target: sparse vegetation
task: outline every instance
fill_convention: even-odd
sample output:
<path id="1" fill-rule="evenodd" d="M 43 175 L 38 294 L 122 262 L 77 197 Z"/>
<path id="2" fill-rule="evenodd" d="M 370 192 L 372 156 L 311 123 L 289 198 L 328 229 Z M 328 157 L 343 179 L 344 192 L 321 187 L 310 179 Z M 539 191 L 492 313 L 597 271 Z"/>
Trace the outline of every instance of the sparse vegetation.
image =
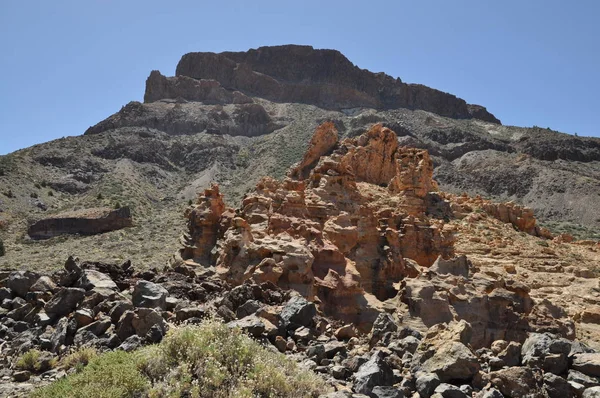
<path id="1" fill-rule="evenodd" d="M 32 192 L 31 194 L 30 192 L 30 197 L 34 199 L 37 199 L 38 198 L 38 194 L 34 192 Z"/>
<path id="2" fill-rule="evenodd" d="M 545 247 L 549 247 L 548 241 L 547 243 L 545 240 L 538 240 L 536 243 L 540 246 Z"/>
<path id="3" fill-rule="evenodd" d="M 554 235 L 563 234 L 563 233 L 572 235 L 575 239 L 580 240 L 600 240 L 600 231 L 596 228 L 570 222 L 545 222 L 540 225 L 550 230 Z"/>
<path id="4" fill-rule="evenodd" d="M 9 198 L 13 198 L 15 197 L 13 191 L 9 189 L 8 191 L 3 192 L 4 195 Z"/>
<path id="5" fill-rule="evenodd" d="M 213 397 L 217 398 L 234 397 L 315 397 L 325 390 L 325 384 L 316 374 L 300 369 L 297 364 L 283 355 L 268 350 L 236 329 L 231 329 L 218 321 L 210 320 L 199 326 L 190 326 L 172 330 L 159 345 L 149 346 L 131 353 L 116 351 L 89 357 L 89 365 L 80 367 L 78 372 L 37 391 L 31 396 L 41 398 L 49 398 L 69 396 L 78 397 L 131 397 L 143 395 L 150 397 Z M 78 353 L 70 362 L 79 364 L 84 355 Z"/>
<path id="6" fill-rule="evenodd" d="M 32 372 L 38 372 L 47 370 L 56 366 L 57 361 L 56 358 L 52 358 L 45 355 L 40 351 L 36 349 L 31 349 L 24 354 L 17 360 L 15 364 L 15 368 L 22 370 L 26 370 Z"/>
<path id="7" fill-rule="evenodd" d="M 83 347 L 72 353 L 68 355 L 61 360 L 61 364 L 66 370 L 74 368 L 78 371 L 82 371 L 83 367 L 87 366 L 92 359 L 98 356 L 98 353 L 96 349 L 91 347 Z"/>

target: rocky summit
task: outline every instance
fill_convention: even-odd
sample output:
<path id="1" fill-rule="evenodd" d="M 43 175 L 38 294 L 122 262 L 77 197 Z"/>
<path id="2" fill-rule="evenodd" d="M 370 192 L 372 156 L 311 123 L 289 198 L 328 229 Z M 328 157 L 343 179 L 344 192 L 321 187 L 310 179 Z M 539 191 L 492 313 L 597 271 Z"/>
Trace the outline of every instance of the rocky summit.
<path id="1" fill-rule="evenodd" d="M 301 46 L 277 46 L 241 52 L 184 54 L 174 78 L 152 71 L 146 83 L 145 103 L 133 102 L 79 136 L 41 144 L 0 158 L 0 396 L 93 396 L 98 391 L 116 396 L 217 396 L 414 397 L 594 397 L 600 394 L 600 314 L 598 222 L 600 140 L 563 135 L 550 129 L 507 127 L 484 108 L 443 92 L 358 68 L 337 51 Z"/>

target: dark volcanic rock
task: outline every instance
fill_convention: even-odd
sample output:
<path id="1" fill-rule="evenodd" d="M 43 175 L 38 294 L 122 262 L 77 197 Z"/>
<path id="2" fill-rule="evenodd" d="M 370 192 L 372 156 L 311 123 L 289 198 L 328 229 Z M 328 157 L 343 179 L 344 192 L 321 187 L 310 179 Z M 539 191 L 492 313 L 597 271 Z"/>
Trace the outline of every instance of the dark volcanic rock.
<path id="1" fill-rule="evenodd" d="M 136 307 L 141 307 L 166 309 L 166 299 L 169 293 L 163 286 L 143 280 L 139 280 L 135 286 L 132 297 L 133 305 Z"/>
<path id="2" fill-rule="evenodd" d="M 465 101 L 454 96 L 422 85 L 406 84 L 383 73 L 373 73 L 359 68 L 353 64 L 339 51 L 331 50 L 317 50 L 310 46 L 284 45 L 285 46 L 262 47 L 244 52 L 204 53 L 191 53 L 184 55 L 177 66 L 176 76 L 215 80 L 223 86 L 232 90 L 238 90 L 252 96 L 260 97 L 277 102 L 292 102 L 312 104 L 323 108 L 337 109 L 363 107 L 393 109 L 398 108 L 420 109 L 455 118 L 478 118 L 499 124 L 499 121 L 482 106 L 469 106 Z M 157 87 L 148 87 L 145 92 L 152 93 L 159 90 Z M 149 79 L 148 84 L 165 84 L 155 79 Z"/>
<path id="3" fill-rule="evenodd" d="M 164 99 L 184 99 L 190 101 L 202 102 L 206 104 L 235 104 L 250 103 L 254 101 L 251 98 L 237 91 L 231 91 L 222 87 L 220 83 L 214 80 L 198 80 L 185 76 L 169 77 L 163 76 L 159 71 L 153 70 L 146 82 L 146 91 L 144 97 L 144 102 L 148 103 L 158 101 Z"/>
<path id="4" fill-rule="evenodd" d="M 20 297 L 24 297 L 40 276 L 38 274 L 28 271 L 16 271 L 12 272 L 8 278 L 7 287 Z"/>
<path id="5" fill-rule="evenodd" d="M 362 394 L 370 394 L 375 386 L 391 386 L 393 383 L 393 371 L 381 357 L 379 353 L 375 353 L 369 360 L 360 367 L 355 375 L 355 391 Z"/>
<path id="6" fill-rule="evenodd" d="M 129 207 L 122 207 L 118 209 L 103 208 L 89 209 L 72 212 L 58 214 L 41 220 L 29 226 L 28 231 L 29 236 L 34 239 L 46 239 L 65 234 L 72 234 L 93 235 L 132 226 L 132 219 Z"/>
<path id="7" fill-rule="evenodd" d="M 85 294 L 85 290 L 80 288 L 64 288 L 54 296 L 45 306 L 46 313 L 51 317 L 59 317 L 67 315 L 74 310 L 77 305 L 83 298 Z"/>

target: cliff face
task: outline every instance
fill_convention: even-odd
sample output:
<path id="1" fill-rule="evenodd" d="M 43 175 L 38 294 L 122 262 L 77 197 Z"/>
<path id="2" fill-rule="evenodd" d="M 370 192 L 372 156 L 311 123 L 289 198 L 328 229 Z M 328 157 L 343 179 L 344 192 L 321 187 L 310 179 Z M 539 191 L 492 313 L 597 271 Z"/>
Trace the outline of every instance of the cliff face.
<path id="1" fill-rule="evenodd" d="M 357 67 L 337 50 L 316 50 L 309 46 L 286 45 L 286 46 L 263 47 L 245 52 L 203 53 L 191 53 L 184 55 L 177 66 L 176 77 L 170 80 L 160 79 L 151 75 L 147 82 L 145 101 L 152 102 L 160 99 L 181 97 L 190 100 L 198 100 L 198 90 L 189 91 L 191 86 L 220 84 L 220 88 L 212 90 L 222 92 L 223 87 L 234 93 L 240 91 L 250 96 L 262 98 L 277 102 L 304 103 L 335 110 L 360 107 L 387 109 L 407 108 L 425 110 L 453 118 L 475 118 L 499 124 L 499 120 L 481 106 L 468 104 L 463 100 L 452 95 L 422 85 L 408 84 L 383 73 L 374 73 Z"/>

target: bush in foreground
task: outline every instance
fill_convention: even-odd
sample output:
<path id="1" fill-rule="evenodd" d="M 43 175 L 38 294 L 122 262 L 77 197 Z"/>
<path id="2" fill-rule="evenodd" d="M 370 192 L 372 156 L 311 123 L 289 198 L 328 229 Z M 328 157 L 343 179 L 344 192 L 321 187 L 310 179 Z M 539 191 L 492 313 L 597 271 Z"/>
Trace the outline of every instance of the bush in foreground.
<path id="1" fill-rule="evenodd" d="M 35 392 L 32 397 L 132 397 L 143 396 L 155 398 L 180 396 L 225 398 L 232 397 L 315 397 L 326 389 L 323 381 L 314 373 L 300 369 L 297 364 L 283 355 L 269 350 L 236 329 L 231 329 L 218 321 L 208 321 L 200 326 L 191 326 L 173 329 L 160 344 L 143 348 L 131 353 L 116 351 L 90 357 L 88 365 L 76 373 Z"/>

